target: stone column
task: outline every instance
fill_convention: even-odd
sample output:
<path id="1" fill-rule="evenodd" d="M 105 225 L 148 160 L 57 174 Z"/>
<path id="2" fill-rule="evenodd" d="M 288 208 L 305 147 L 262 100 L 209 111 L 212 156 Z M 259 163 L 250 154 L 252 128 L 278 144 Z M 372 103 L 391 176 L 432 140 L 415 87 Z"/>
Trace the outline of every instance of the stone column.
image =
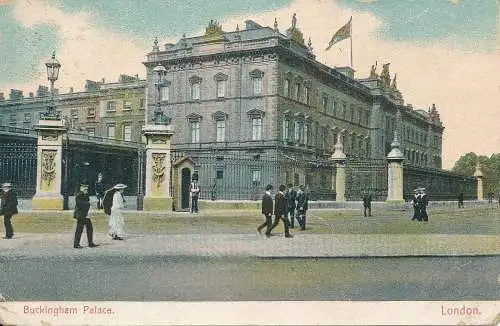
<path id="1" fill-rule="evenodd" d="M 388 195 L 386 201 L 397 202 L 404 202 L 403 193 L 403 164 L 404 156 L 401 152 L 399 148 L 400 144 L 398 140 L 398 134 L 396 130 L 394 133 L 394 139 L 391 145 L 392 149 L 390 153 L 387 155 L 388 167 Z"/>
<path id="2" fill-rule="evenodd" d="M 38 131 L 37 148 L 37 180 L 36 193 L 32 200 L 32 210 L 63 210 L 63 197 L 61 193 L 62 167 L 62 151 L 63 137 L 67 130 L 64 126 L 62 120 L 58 119 L 52 120 L 40 120 L 38 125 L 34 129 Z"/>
<path id="3" fill-rule="evenodd" d="M 334 152 L 331 159 L 335 162 L 336 170 L 335 182 L 336 200 L 338 202 L 346 202 L 345 195 L 346 171 L 345 167 L 346 161 L 346 156 L 343 151 L 343 147 L 341 139 L 342 135 L 340 132 L 337 138 L 337 142 L 334 147 Z"/>
<path id="4" fill-rule="evenodd" d="M 477 162 L 476 168 L 474 174 L 474 176 L 477 180 L 477 200 L 480 201 L 484 200 L 483 189 L 483 174 L 481 170 L 479 162 Z"/>
<path id="5" fill-rule="evenodd" d="M 172 125 L 159 124 L 154 125 L 146 125 L 143 129 L 143 133 L 146 139 L 146 170 L 145 195 L 143 205 L 145 211 L 172 211 L 172 195 L 170 190 L 171 162 L 171 138 L 173 134 Z"/>

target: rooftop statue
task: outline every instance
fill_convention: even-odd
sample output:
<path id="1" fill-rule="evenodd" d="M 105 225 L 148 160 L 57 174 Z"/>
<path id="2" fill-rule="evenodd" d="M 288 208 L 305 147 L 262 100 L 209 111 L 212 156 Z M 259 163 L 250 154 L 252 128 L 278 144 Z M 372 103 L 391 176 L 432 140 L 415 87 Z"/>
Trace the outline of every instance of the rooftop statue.
<path id="1" fill-rule="evenodd" d="M 205 36 L 208 37 L 216 37 L 222 35 L 223 33 L 222 27 L 217 21 L 211 20 L 209 24 L 206 28 Z"/>
<path id="2" fill-rule="evenodd" d="M 376 61 L 375 65 L 372 65 L 371 67 L 370 76 L 369 78 L 373 79 L 377 79 L 378 77 L 378 73 L 377 75 L 376 70 L 377 68 L 378 62 Z"/>
<path id="3" fill-rule="evenodd" d="M 292 29 L 296 29 L 297 20 L 296 15 L 296 13 L 294 13 L 292 19 Z"/>
<path id="4" fill-rule="evenodd" d="M 389 70 L 390 63 L 385 63 L 387 64 L 383 64 L 383 68 L 380 77 L 381 79 L 383 84 L 387 87 L 390 86 L 391 80 Z"/>

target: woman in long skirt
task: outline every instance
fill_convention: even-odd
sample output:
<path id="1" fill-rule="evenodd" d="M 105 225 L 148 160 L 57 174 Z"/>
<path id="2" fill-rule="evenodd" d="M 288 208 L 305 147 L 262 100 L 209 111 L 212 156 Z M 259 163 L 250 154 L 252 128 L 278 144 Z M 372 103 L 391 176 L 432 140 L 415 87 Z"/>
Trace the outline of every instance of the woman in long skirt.
<path id="1" fill-rule="evenodd" d="M 124 190 L 127 186 L 123 184 L 118 184 L 113 187 L 115 191 L 113 195 L 113 200 L 111 208 L 111 213 L 109 219 L 109 226 L 110 228 L 109 233 L 113 240 L 123 240 L 125 236 L 124 225 L 124 220 L 123 216 L 122 211 L 124 207 L 124 201 L 123 194 Z"/>

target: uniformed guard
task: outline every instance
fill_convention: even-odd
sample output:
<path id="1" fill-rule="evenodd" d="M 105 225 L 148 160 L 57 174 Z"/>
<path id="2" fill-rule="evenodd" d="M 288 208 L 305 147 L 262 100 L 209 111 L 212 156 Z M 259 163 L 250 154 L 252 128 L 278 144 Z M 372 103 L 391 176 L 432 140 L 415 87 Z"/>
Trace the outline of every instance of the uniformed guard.
<path id="1" fill-rule="evenodd" d="M 78 192 L 75 197 L 75 203 L 74 217 L 77 221 L 74 242 L 74 248 L 79 249 L 84 248 L 80 245 L 80 241 L 84 226 L 86 229 L 88 243 L 88 247 L 91 248 L 98 247 L 98 245 L 93 242 L 93 228 L 91 220 L 90 211 L 90 201 L 88 191 L 88 184 L 81 184 Z"/>
<path id="2" fill-rule="evenodd" d="M 262 229 L 267 226 L 266 235 L 268 239 L 271 235 L 272 218 L 273 210 L 273 200 L 271 195 L 271 191 L 273 188 L 271 184 L 267 185 L 264 193 L 262 199 L 261 209 L 262 213 L 265 217 L 265 222 L 258 227 L 257 230 L 259 234 L 261 234 Z"/>
<path id="3" fill-rule="evenodd" d="M 198 182 L 198 177 L 195 175 L 192 180 L 189 190 L 191 198 L 191 213 L 198 213 L 199 209 L 198 202 L 199 198 L 200 190 Z"/>
<path id="4" fill-rule="evenodd" d="M 11 189 L 13 188 L 11 183 L 3 183 L 2 186 L 2 194 L 0 210 L 0 215 L 4 215 L 4 223 L 6 235 L 5 235 L 4 239 L 12 239 L 14 235 L 14 231 L 12 225 L 12 217 L 18 213 L 18 207 L 17 209 L 18 202 L 16 193 Z"/>
<path id="5" fill-rule="evenodd" d="M 371 205 L 372 199 L 371 194 L 369 194 L 368 192 L 364 194 L 363 198 L 364 216 L 365 217 L 367 217 L 367 210 L 368 212 L 368 216 L 371 217 Z"/>

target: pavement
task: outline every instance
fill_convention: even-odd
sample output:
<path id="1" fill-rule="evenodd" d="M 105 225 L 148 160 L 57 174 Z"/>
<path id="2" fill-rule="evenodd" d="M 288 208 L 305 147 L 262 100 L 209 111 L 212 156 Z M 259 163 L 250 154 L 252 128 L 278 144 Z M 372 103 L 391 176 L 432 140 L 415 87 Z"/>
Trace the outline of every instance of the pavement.
<path id="1" fill-rule="evenodd" d="M 283 234 L 278 233 L 268 239 L 259 233 L 249 234 L 129 234 L 124 241 L 113 240 L 103 232 L 95 234 L 95 242 L 101 245 L 97 248 L 74 249 L 72 245 L 73 241 L 73 233 L 50 234 L 20 233 L 10 240 L 0 239 L 0 258 L 10 259 L 17 257 L 65 257 L 70 258 L 112 256 L 191 256 L 212 257 L 239 256 L 269 258 L 342 257 L 411 257 L 434 256 L 477 256 L 500 255 L 500 237 L 496 235 L 424 234 L 304 234 L 297 230 L 293 238 L 285 238 Z M 81 242 L 82 246 L 86 246 L 85 232 Z"/>

